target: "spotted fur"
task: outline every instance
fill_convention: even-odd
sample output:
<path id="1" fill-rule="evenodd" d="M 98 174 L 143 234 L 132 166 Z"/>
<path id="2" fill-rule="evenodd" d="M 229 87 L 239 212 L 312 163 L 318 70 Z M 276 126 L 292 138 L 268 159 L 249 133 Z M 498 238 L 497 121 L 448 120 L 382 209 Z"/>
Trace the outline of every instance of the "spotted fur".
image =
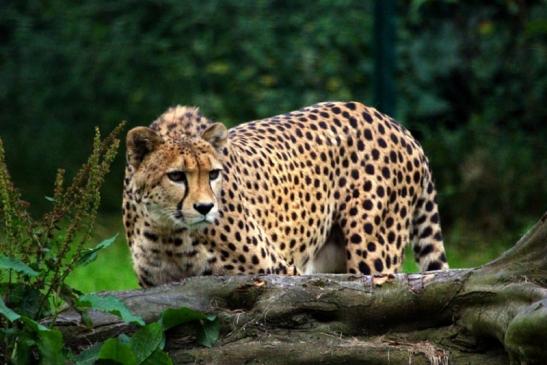
<path id="1" fill-rule="evenodd" d="M 136 273 L 142 286 L 152 286 L 194 275 L 251 274 L 271 273 L 284 274 L 301 274 L 327 270 L 366 274 L 393 273 L 400 269 L 405 245 L 412 242 L 421 270 L 447 269 L 433 182 L 427 159 L 421 147 L 406 129 L 391 118 L 358 102 L 326 102 L 274 117 L 242 124 L 226 132 L 223 126 L 204 118 L 196 108 L 178 107 L 170 109 L 148 128 L 140 127 L 129 132 L 123 209 L 124 223 Z M 185 182 L 174 182 L 181 176 L 172 171 L 184 171 Z M 220 176 L 215 178 L 214 170 L 221 170 Z"/>

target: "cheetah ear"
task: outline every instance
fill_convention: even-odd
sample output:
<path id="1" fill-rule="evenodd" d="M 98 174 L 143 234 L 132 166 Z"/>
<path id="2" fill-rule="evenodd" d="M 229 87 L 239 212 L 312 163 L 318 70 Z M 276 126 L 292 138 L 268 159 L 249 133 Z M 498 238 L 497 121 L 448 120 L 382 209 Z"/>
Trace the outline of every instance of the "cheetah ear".
<path id="1" fill-rule="evenodd" d="M 163 143 L 161 136 L 151 129 L 146 127 L 137 127 L 132 129 L 128 132 L 126 140 L 127 156 L 127 162 L 136 169 L 148 154 L 154 150 L 159 144 Z"/>
<path id="2" fill-rule="evenodd" d="M 222 149 L 226 143 L 228 134 L 228 132 L 226 128 L 223 124 L 219 123 L 215 123 L 211 125 L 206 129 L 202 132 L 201 137 L 204 140 L 208 142 L 218 151 Z"/>

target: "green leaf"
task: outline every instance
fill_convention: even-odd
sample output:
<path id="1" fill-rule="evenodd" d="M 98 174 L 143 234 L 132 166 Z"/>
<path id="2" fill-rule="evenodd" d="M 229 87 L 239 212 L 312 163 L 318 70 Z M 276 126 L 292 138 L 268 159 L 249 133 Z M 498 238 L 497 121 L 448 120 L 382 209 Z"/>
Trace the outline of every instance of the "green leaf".
<path id="1" fill-rule="evenodd" d="M 13 353 L 12 352 L 11 362 L 15 365 L 27 365 L 32 363 L 32 349 L 37 343 L 31 338 L 27 332 L 23 331 L 18 331 L 18 336 Z"/>
<path id="2" fill-rule="evenodd" d="M 159 321 L 161 323 L 164 330 L 167 330 L 181 324 L 190 322 L 195 321 L 204 320 L 208 320 L 209 316 L 201 312 L 185 307 L 174 309 L 171 308 L 167 309 L 163 312 Z"/>
<path id="3" fill-rule="evenodd" d="M 97 252 L 108 247 L 112 245 L 115 241 L 118 235 L 118 234 L 114 235 L 114 236 L 104 240 L 98 244 L 93 248 L 85 250 L 82 254 L 76 265 L 86 265 L 96 260 L 97 256 Z"/>
<path id="4" fill-rule="evenodd" d="M 220 325 L 216 316 L 197 311 L 186 307 L 182 307 L 177 309 L 168 309 L 163 312 L 159 321 L 162 325 L 163 329 L 166 330 L 185 323 L 199 321 L 201 326 L 200 330 L 200 334 L 197 342 L 207 347 L 210 347 L 219 339 Z"/>
<path id="5" fill-rule="evenodd" d="M 173 365 L 173 363 L 171 359 L 167 353 L 159 349 L 154 352 L 145 360 L 140 364 L 143 365 Z"/>
<path id="6" fill-rule="evenodd" d="M 38 272 L 37 272 L 21 261 L 17 259 L 1 255 L 0 254 L 0 269 L 14 270 L 14 271 L 22 273 L 32 277 L 38 276 Z"/>
<path id="7" fill-rule="evenodd" d="M 101 349 L 102 343 L 97 343 L 87 349 L 79 354 L 75 357 L 75 364 L 78 365 L 93 365 L 98 360 L 100 351 Z"/>
<path id="8" fill-rule="evenodd" d="M 6 305 L 1 296 L 0 299 L 0 314 L 1 314 L 7 318 L 8 320 L 12 322 L 19 319 L 20 315 L 15 312 L 8 307 Z"/>
<path id="9" fill-rule="evenodd" d="M 153 322 L 138 330 L 131 338 L 129 341 L 129 345 L 136 357 L 137 363 L 139 364 L 149 357 L 159 348 L 163 342 L 164 338 L 162 325 L 158 322 Z"/>
<path id="10" fill-rule="evenodd" d="M 137 363 L 135 355 L 132 350 L 128 344 L 123 343 L 116 338 L 110 338 L 103 343 L 100 349 L 98 357 L 99 360 L 109 360 L 117 362 L 123 365 L 136 365 Z"/>
<path id="11" fill-rule="evenodd" d="M 66 361 L 62 353 L 64 343 L 62 334 L 58 329 L 46 327 L 30 318 L 25 316 L 21 316 L 21 319 L 27 329 L 31 332 L 37 334 L 37 338 L 36 343 L 40 354 L 41 364 L 62 364 Z"/>
<path id="12" fill-rule="evenodd" d="M 78 300 L 76 306 L 81 309 L 89 308 L 113 314 L 117 316 L 127 323 L 135 323 L 141 325 L 145 324 L 144 320 L 140 317 L 133 314 L 125 305 L 122 301 L 117 298 L 110 296 L 101 296 L 94 294 L 81 295 Z"/>
<path id="13" fill-rule="evenodd" d="M 23 315 L 32 318 L 37 314 L 45 300 L 44 294 L 37 289 L 31 286 L 21 282 L 16 283 L 9 284 L 10 289 L 9 302 L 11 308 L 21 315 Z M 4 285 L 0 284 L 0 292 L 7 289 L 9 283 L 3 283 Z M 44 308 L 42 312 L 46 317 L 49 313 L 48 308 Z"/>
<path id="14" fill-rule="evenodd" d="M 44 198 L 49 201 L 51 202 L 55 202 L 56 201 L 53 197 L 47 196 L 44 197 Z"/>
<path id="15" fill-rule="evenodd" d="M 43 364 L 63 364 L 65 361 L 63 354 L 63 347 L 64 343 L 62 334 L 59 330 L 55 329 L 49 329 L 45 330 L 40 330 L 38 334 L 38 341 L 37 343 L 40 354 L 41 362 Z"/>
<path id="16" fill-rule="evenodd" d="M 208 347 L 212 347 L 217 341 L 219 337 L 220 331 L 220 324 L 217 317 L 213 317 L 213 319 L 206 319 L 202 324 L 200 336 L 198 338 L 198 343 L 204 346 Z"/>

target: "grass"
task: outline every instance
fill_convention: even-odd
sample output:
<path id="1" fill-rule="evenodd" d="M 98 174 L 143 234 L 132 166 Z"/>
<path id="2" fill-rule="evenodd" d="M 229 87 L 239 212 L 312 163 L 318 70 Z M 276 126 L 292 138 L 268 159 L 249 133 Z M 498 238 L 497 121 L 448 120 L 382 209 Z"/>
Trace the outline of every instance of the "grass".
<path id="1" fill-rule="evenodd" d="M 129 250 L 125 238 L 120 215 L 104 215 L 98 218 L 97 225 L 93 241 L 90 246 L 96 245 L 97 243 L 118 233 L 116 241 L 109 247 L 99 252 L 96 261 L 86 266 L 76 268 L 69 276 L 67 280 L 68 284 L 77 289 L 84 292 L 92 292 L 108 290 L 120 290 L 133 289 L 138 287 L 137 280 L 132 268 Z"/>
<path id="2" fill-rule="evenodd" d="M 96 261 L 84 267 L 78 268 L 72 272 L 68 279 L 70 285 L 84 292 L 92 292 L 108 290 L 124 290 L 137 288 L 138 284 L 131 265 L 131 260 L 127 244 L 125 239 L 120 215 L 104 215 L 99 217 L 94 239 L 91 245 L 95 245 L 102 240 L 118 233 L 118 238 L 110 247 L 100 252 Z M 514 237 L 500 236 L 496 239 L 483 237 L 475 231 L 471 231 L 461 228 L 457 228 L 447 233 L 445 241 L 448 260 L 451 268 L 466 268 L 479 266 L 497 257 L 515 242 Z M 413 259 L 411 249 L 407 248 L 403 272 L 419 272 L 418 268 Z M 506 237 L 501 241 L 499 237 Z"/>

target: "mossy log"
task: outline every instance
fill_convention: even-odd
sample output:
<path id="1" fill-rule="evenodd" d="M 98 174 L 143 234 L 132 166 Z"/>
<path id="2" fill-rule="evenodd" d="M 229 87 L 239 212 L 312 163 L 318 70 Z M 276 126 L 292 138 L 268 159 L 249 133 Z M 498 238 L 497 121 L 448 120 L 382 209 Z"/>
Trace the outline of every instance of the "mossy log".
<path id="1" fill-rule="evenodd" d="M 177 364 L 191 363 L 218 364 L 454 364 L 547 364 L 547 213 L 514 247 L 497 259 L 479 268 L 417 274 L 398 274 L 392 277 L 377 277 L 354 275 L 192 277 L 181 282 L 145 290 L 108 293 L 122 299 L 128 307 L 148 321 L 156 320 L 165 308 L 185 306 L 218 315 L 221 322 L 221 338 L 213 348 L 200 347 L 195 341 L 196 333 L 192 327 L 178 328 L 167 333 L 167 349 Z M 81 326 L 79 314 L 68 310 L 57 318 L 57 323 L 71 347 L 81 348 L 123 332 L 130 333 L 135 328 L 121 322 L 115 317 L 95 312 L 91 314 L 93 329 Z"/>

